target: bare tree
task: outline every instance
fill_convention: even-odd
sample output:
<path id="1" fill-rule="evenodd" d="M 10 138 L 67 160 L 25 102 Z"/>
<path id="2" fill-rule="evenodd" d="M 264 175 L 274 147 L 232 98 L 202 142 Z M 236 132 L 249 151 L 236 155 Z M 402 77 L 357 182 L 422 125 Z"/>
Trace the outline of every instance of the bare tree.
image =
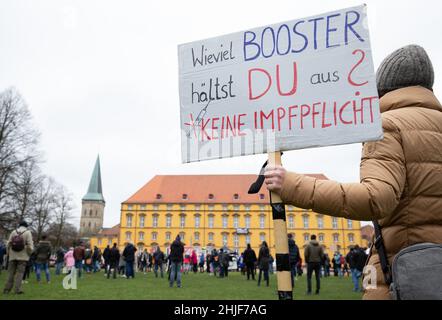
<path id="1" fill-rule="evenodd" d="M 33 199 L 32 203 L 33 209 L 31 213 L 31 226 L 36 236 L 36 240 L 39 241 L 43 233 L 47 230 L 50 225 L 54 220 L 54 212 L 57 205 L 56 195 L 57 189 L 57 185 L 53 179 L 45 176 L 41 181 L 32 197 Z"/>
<path id="2" fill-rule="evenodd" d="M 72 196 L 65 187 L 60 185 L 56 190 L 55 201 L 54 216 L 55 246 L 58 247 L 61 245 L 61 240 L 65 230 L 67 224 L 72 217 L 72 211 L 74 208 L 73 200 Z"/>
<path id="3" fill-rule="evenodd" d="M 17 187 L 26 180 L 30 181 L 31 171 L 37 167 L 35 165 L 40 155 L 36 150 L 39 136 L 39 133 L 34 127 L 31 121 L 31 116 L 27 106 L 20 94 L 14 88 L 10 88 L 0 93 L 0 225 L 4 229 L 8 230 L 28 209 L 28 197 L 30 193 L 29 185 L 26 181 L 25 194 L 17 195 Z M 21 175 L 20 170 L 24 171 L 27 177 Z M 16 197 L 19 196 L 20 200 Z"/>

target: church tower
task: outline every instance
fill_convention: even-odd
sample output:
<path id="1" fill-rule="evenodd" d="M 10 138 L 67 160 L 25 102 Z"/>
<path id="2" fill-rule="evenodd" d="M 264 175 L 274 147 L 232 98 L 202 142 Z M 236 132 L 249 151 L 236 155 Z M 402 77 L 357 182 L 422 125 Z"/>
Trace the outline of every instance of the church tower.
<path id="1" fill-rule="evenodd" d="M 100 160 L 98 155 L 95 165 L 90 181 L 87 193 L 82 199 L 82 207 L 80 225 L 80 236 L 84 237 L 88 237 L 92 236 L 96 234 L 102 229 L 103 225 L 104 212 L 105 202 L 102 192 L 102 188 L 100 164 Z"/>

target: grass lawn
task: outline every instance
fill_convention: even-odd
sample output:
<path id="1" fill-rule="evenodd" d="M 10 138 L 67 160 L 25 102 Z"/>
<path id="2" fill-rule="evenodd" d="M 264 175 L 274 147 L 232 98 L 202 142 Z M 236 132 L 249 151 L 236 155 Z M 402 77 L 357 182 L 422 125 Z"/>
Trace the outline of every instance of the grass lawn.
<path id="1" fill-rule="evenodd" d="M 30 275 L 29 283 L 23 285 L 24 295 L 16 295 L 11 292 L 9 295 L 0 295 L 0 299 L 5 300 L 50 299 L 83 299 L 87 300 L 134 299 L 144 299 L 201 300 L 205 299 L 222 300 L 262 299 L 266 300 L 277 299 L 276 275 L 271 275 L 269 288 L 265 286 L 257 287 L 257 281 L 248 280 L 238 272 L 232 272 L 227 279 L 216 278 L 207 274 L 187 274 L 182 276 L 183 288 L 170 288 L 166 279 L 156 278 L 152 272 L 145 274 L 136 272 L 135 279 L 116 278 L 107 280 L 102 272 L 94 274 L 84 274 L 82 279 L 77 280 L 77 290 L 65 290 L 62 285 L 64 275 L 58 276 L 53 275 L 53 270 L 51 269 L 52 280 L 50 284 L 46 284 L 44 274 L 42 284 L 37 284 L 34 272 Z M 339 278 L 335 277 L 321 278 L 321 295 L 306 296 L 306 278 L 304 274 L 295 283 L 294 299 L 335 299 L 340 300 L 361 299 L 363 294 L 352 292 L 352 283 L 350 277 Z M 0 276 L 0 288 L 2 292 L 8 273 L 3 271 Z M 313 280 L 313 289 L 316 284 Z"/>

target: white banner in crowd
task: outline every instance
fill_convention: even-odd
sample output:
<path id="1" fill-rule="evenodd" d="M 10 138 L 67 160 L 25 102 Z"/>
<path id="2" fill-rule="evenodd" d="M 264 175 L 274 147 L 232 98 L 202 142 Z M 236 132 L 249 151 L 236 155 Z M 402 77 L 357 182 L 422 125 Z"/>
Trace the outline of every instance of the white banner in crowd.
<path id="1" fill-rule="evenodd" d="M 182 162 L 189 162 L 245 155 L 351 143 L 383 139 L 383 136 L 366 13 L 366 6 L 362 5 L 312 17 L 275 24 L 209 39 L 179 45 L 179 80 L 182 146 Z"/>

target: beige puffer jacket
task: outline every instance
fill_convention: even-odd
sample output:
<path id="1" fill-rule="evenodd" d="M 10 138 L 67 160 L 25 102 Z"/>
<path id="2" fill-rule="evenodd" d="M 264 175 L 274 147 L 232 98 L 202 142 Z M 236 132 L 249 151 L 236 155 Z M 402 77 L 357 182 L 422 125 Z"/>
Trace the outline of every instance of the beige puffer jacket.
<path id="1" fill-rule="evenodd" d="M 22 261 L 28 261 L 34 249 L 33 241 L 31 232 L 26 228 L 22 226 L 17 229 L 11 232 L 8 242 L 7 247 L 7 253 L 9 256 L 9 261 L 15 261 L 13 260 Z M 23 239 L 25 244 L 25 248 L 22 250 L 18 252 L 12 250 L 11 245 L 12 238 L 16 235 L 17 235 L 17 232 L 21 234 L 22 234 Z"/>
<path id="2" fill-rule="evenodd" d="M 379 220 L 387 252 L 390 262 L 401 249 L 416 243 L 425 242 L 442 243 L 442 107 L 432 91 L 419 86 L 414 86 L 391 91 L 380 99 L 384 140 L 364 143 L 360 168 L 360 183 L 339 183 L 328 180 L 321 180 L 294 173 L 287 173 L 281 196 L 284 202 L 303 208 L 313 209 L 315 212 L 357 220 Z M 388 289 L 384 282 L 377 253 L 373 251 L 368 263 L 375 266 L 377 270 L 377 289 L 365 290 L 364 299 L 389 299 Z"/>

